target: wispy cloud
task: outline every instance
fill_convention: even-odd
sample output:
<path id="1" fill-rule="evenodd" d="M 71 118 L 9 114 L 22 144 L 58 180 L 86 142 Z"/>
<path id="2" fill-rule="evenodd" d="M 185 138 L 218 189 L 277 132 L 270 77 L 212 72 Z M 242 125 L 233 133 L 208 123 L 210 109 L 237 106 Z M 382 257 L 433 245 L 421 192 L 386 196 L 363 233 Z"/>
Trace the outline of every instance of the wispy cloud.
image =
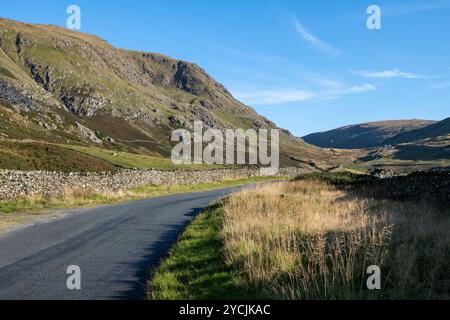
<path id="1" fill-rule="evenodd" d="M 258 90 L 241 92 L 235 91 L 234 95 L 237 99 L 241 100 L 250 105 L 279 104 L 291 102 L 300 102 L 314 100 L 320 101 L 325 100 L 331 100 L 341 98 L 342 96 L 372 91 L 376 90 L 376 87 L 370 84 L 363 84 L 363 85 L 347 87 L 341 87 L 333 89 L 315 91 L 299 89 L 284 89 Z"/>
<path id="2" fill-rule="evenodd" d="M 415 79 L 420 79 L 427 78 L 427 76 L 412 73 L 408 72 L 405 72 L 397 68 L 394 68 L 394 69 L 378 71 L 371 71 L 363 70 L 355 71 L 351 71 L 352 73 L 363 77 L 370 78 L 384 78 L 382 79 L 391 78 Z"/>
<path id="3" fill-rule="evenodd" d="M 442 82 L 437 84 L 432 85 L 432 88 L 437 89 L 446 89 L 450 88 L 450 81 L 444 81 L 446 82 Z"/>
<path id="4" fill-rule="evenodd" d="M 240 92 L 235 92 L 234 95 L 238 100 L 241 100 L 248 104 L 254 105 L 271 104 L 280 104 L 290 102 L 299 102 L 303 101 L 310 100 L 316 97 L 315 93 L 311 91 L 298 89 L 272 89 L 270 90 L 263 90 Z"/>
<path id="5" fill-rule="evenodd" d="M 431 11 L 443 9 L 450 9 L 450 0 L 429 0 L 425 1 L 412 1 L 403 4 L 389 5 L 383 7 L 383 15 L 392 16 L 398 16 L 411 14 L 415 13 Z"/>
<path id="6" fill-rule="evenodd" d="M 270 63 L 280 63 L 284 61 L 283 58 L 265 54 L 260 52 L 249 52 L 232 48 L 225 46 L 212 42 L 208 43 L 213 47 L 228 54 L 244 58 L 261 62 Z"/>
<path id="7" fill-rule="evenodd" d="M 346 87 L 338 89 L 330 90 L 326 92 L 326 95 L 330 95 L 335 96 L 335 95 L 339 96 L 352 94 L 356 94 L 366 92 L 375 91 L 376 89 L 377 88 L 373 85 L 369 84 L 364 84 L 362 85 L 350 87 Z"/>
<path id="8" fill-rule="evenodd" d="M 293 23 L 295 30 L 303 39 L 305 41 L 317 49 L 323 52 L 333 55 L 337 55 L 341 53 L 341 50 L 338 49 L 324 41 L 321 40 L 315 36 L 306 29 L 303 26 L 295 16 L 293 18 Z"/>

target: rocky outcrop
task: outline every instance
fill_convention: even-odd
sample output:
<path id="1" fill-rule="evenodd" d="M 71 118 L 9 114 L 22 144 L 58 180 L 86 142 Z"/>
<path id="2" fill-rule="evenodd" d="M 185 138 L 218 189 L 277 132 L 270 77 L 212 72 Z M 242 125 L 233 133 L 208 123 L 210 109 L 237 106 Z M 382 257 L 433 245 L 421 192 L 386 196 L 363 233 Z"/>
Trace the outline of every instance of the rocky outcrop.
<path id="1" fill-rule="evenodd" d="M 84 126 L 77 122 L 76 123 L 76 127 L 82 135 L 90 141 L 91 141 L 97 144 L 101 144 L 102 142 L 102 140 L 98 138 L 96 134 L 90 129 Z"/>
<path id="2" fill-rule="evenodd" d="M 260 175 L 260 169 L 248 169 L 229 169 L 217 170 L 185 171 L 179 170 L 175 171 L 139 170 L 122 170 L 117 172 L 101 173 L 65 173 L 55 172 L 33 171 L 28 172 L 20 171 L 0 170 L 0 200 L 8 200 L 38 194 L 43 194 L 49 196 L 59 196 L 67 190 L 91 190 L 97 192 L 114 192 L 141 186 L 152 185 L 167 185 L 207 183 L 249 177 L 255 177 Z M 293 168 L 280 169 L 280 175 L 293 177 L 305 172 L 300 169 Z"/>
<path id="3" fill-rule="evenodd" d="M 41 107 L 32 100 L 26 96 L 13 86 L 4 81 L 0 79 L 0 102 L 13 106 L 25 111 L 41 111 Z"/>

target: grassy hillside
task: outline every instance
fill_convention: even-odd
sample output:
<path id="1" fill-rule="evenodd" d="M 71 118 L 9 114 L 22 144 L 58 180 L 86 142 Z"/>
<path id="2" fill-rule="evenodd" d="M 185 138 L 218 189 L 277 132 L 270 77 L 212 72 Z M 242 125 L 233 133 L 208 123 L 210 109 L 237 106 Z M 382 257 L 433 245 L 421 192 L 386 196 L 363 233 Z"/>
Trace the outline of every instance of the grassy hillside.
<path id="1" fill-rule="evenodd" d="M 386 141 L 387 144 L 396 145 L 402 143 L 414 142 L 415 141 L 427 139 L 435 139 L 442 136 L 450 135 L 450 117 L 439 122 L 434 123 L 427 126 L 410 131 L 402 133 Z"/>
<path id="2" fill-rule="evenodd" d="M 116 151 L 90 146 L 56 144 L 34 141 L 4 140 L 0 142 L 0 169 L 19 170 L 27 171 L 34 170 L 38 170 L 68 172 L 99 172 L 114 171 L 121 168 L 126 169 L 148 169 L 169 170 L 180 169 L 205 170 L 210 169 L 225 168 L 224 166 L 208 165 L 174 165 L 170 159 L 142 154 L 131 153 L 123 151 Z"/>
<path id="3" fill-rule="evenodd" d="M 163 170 L 170 169 L 193 169 L 197 170 L 204 169 L 220 168 L 224 166 L 206 165 L 185 165 L 181 166 L 174 165 L 170 159 L 158 157 L 154 157 L 143 154 L 135 154 L 124 152 L 116 152 L 94 147 L 90 147 L 70 145 L 61 145 L 61 147 L 94 157 L 103 161 L 105 161 L 119 167 L 137 169 L 149 169 L 153 168 Z"/>
<path id="4" fill-rule="evenodd" d="M 305 141 L 314 145 L 327 148 L 332 148 L 353 149 L 362 148 L 379 147 L 386 144 L 386 140 L 404 132 L 408 132 L 434 123 L 433 121 L 421 120 L 401 120 L 397 121 L 384 121 L 367 123 L 347 126 L 340 128 L 324 132 L 311 134 L 303 137 Z"/>
<path id="5" fill-rule="evenodd" d="M 158 54 L 117 49 L 98 37 L 53 26 L 28 24 L 0 18 L 0 139 L 34 140 L 66 145 L 77 145 L 163 158 L 169 157 L 171 148 L 170 133 L 177 128 L 191 129 L 194 120 L 200 120 L 208 127 L 221 129 L 232 128 L 276 128 L 275 124 L 258 114 L 251 108 L 239 102 L 222 86 L 197 65 Z M 334 152 L 313 147 L 294 137 L 287 130 L 282 130 L 282 165 L 307 166 L 312 161 L 318 166 L 330 168 L 340 161 Z"/>
<path id="6" fill-rule="evenodd" d="M 117 169 L 117 166 L 110 162 L 78 152 L 72 150 L 68 150 L 59 146 L 47 144 L 31 142 L 26 142 L 0 141 L 0 168 L 5 169 L 23 170 L 27 171 L 32 170 L 39 170 L 69 172 L 71 171 L 82 172 L 113 171 Z"/>
<path id="7" fill-rule="evenodd" d="M 170 136 L 172 131 L 179 128 L 191 130 L 194 121 L 201 120 L 206 127 L 221 129 L 278 128 L 271 121 L 259 115 L 251 108 L 236 100 L 230 92 L 197 65 L 158 54 L 117 49 L 98 37 L 53 26 L 27 24 L 0 18 L 0 142 L 3 146 L 0 168 L 27 170 L 43 169 L 48 170 L 102 171 L 120 168 L 174 168 L 169 159 L 172 147 Z M 338 170 L 344 168 L 365 171 L 376 164 L 370 157 L 373 150 L 340 150 L 339 147 L 364 147 L 378 145 L 385 139 L 403 131 L 421 127 L 429 122 L 413 120 L 406 121 L 383 122 L 346 127 L 326 134 L 320 134 L 323 148 L 311 145 L 281 129 L 281 141 L 280 160 L 282 166 L 294 166 L 312 170 Z M 387 156 L 386 161 L 395 161 L 409 168 L 416 163 L 407 159 L 409 152 L 400 154 L 398 158 Z M 433 159 L 440 158 L 434 154 Z"/>

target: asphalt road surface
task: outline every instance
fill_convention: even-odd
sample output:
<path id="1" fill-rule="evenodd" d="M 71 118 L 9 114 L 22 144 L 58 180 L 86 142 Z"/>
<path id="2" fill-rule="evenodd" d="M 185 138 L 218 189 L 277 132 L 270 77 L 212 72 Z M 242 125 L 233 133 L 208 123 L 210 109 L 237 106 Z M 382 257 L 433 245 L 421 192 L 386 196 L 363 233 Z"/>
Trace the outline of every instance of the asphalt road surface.
<path id="1" fill-rule="evenodd" d="M 58 219 L 37 224 L 5 234 L 0 236 L 0 299 L 5 300 L 27 299 L 36 300 L 56 299 L 60 300 L 81 299 L 141 299 L 145 296 L 146 282 L 152 271 L 166 254 L 190 221 L 203 209 L 212 203 L 239 189 L 238 187 L 218 190 L 169 196 L 89 209 L 76 209 Z M 66 283 L 69 276 L 66 269 L 72 265 L 79 266 L 81 271 L 81 290 L 69 290 Z"/>

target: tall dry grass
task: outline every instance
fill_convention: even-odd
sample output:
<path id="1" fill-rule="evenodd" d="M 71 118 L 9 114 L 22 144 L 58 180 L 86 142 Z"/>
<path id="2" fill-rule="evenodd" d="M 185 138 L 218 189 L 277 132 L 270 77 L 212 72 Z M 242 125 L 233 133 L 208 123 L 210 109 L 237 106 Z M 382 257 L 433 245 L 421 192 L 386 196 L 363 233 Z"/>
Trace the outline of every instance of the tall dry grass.
<path id="1" fill-rule="evenodd" d="M 225 204 L 223 237 L 226 249 L 226 261 L 241 271 L 240 280 L 259 290 L 261 297 L 281 299 L 354 299 L 377 298 L 432 298 L 449 296 L 449 277 L 446 272 L 450 272 L 450 240 L 449 235 L 450 219 L 425 204 L 418 204 L 381 200 L 367 199 L 318 181 L 295 181 L 268 185 L 261 188 L 244 191 L 231 197 Z M 366 268 L 371 265 L 381 266 L 383 290 L 369 291 L 366 285 Z"/>

